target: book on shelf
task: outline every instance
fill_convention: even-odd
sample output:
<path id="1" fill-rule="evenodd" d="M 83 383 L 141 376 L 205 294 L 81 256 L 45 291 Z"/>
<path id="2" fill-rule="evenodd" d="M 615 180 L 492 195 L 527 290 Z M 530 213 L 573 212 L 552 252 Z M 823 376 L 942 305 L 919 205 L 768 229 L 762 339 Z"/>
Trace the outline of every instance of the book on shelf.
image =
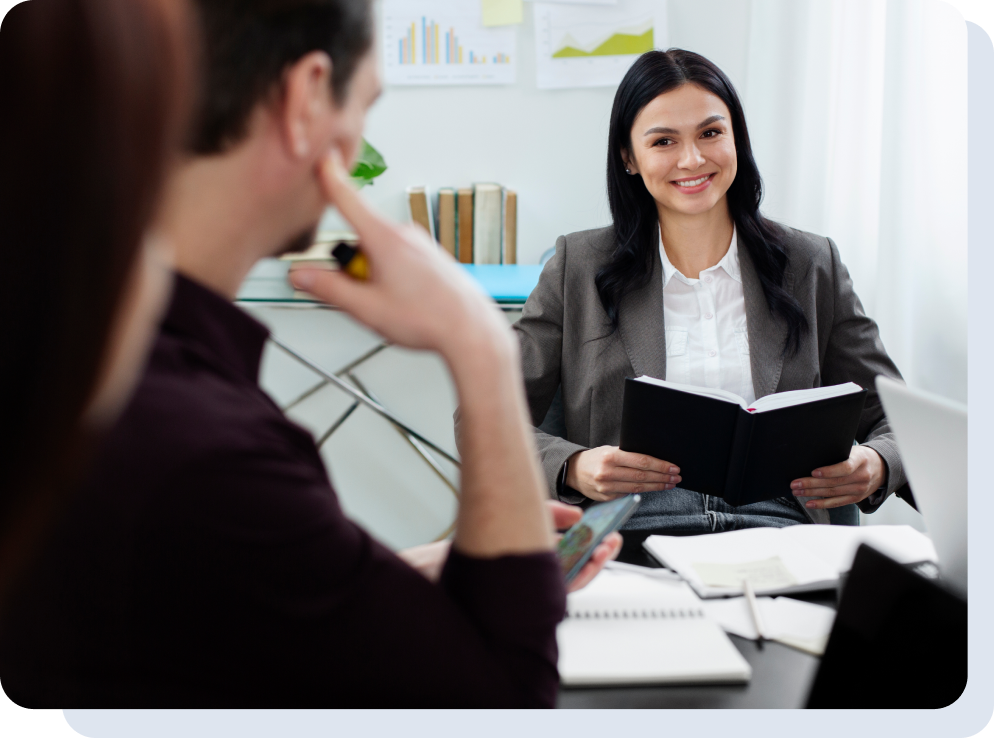
<path id="1" fill-rule="evenodd" d="M 718 389 L 685 385 L 643 376 L 625 381 L 619 448 L 664 460 L 679 466 L 682 488 L 722 498 L 735 507 L 792 494 L 790 482 L 809 476 L 816 469 L 849 459 L 867 391 L 853 383 L 772 394 L 748 404 L 740 396 Z"/>
<path id="2" fill-rule="evenodd" d="M 433 239 L 436 238 L 430 203 L 430 194 L 427 186 L 413 186 L 407 188 L 407 194 L 409 211 L 412 222 L 419 224 L 426 230 Z"/>
<path id="3" fill-rule="evenodd" d="M 469 187 L 440 187 L 433 198 L 427 186 L 412 186 L 407 189 L 408 207 L 411 220 L 421 225 L 447 251 L 460 262 L 466 264 L 516 264 L 518 247 L 517 228 L 518 207 L 516 191 L 494 183 L 479 183 Z"/>
<path id="4" fill-rule="evenodd" d="M 477 183 L 473 189 L 474 208 L 473 219 L 473 264 L 501 264 L 501 257 L 503 202 L 503 192 L 500 185 L 491 183 Z"/>
<path id="5" fill-rule="evenodd" d="M 474 264 L 473 241 L 474 219 L 473 204 L 473 188 L 459 188 L 457 193 L 458 259 L 462 264 Z"/>
<path id="6" fill-rule="evenodd" d="M 502 264 L 517 264 L 517 196 L 515 190 L 504 189 L 502 244 Z"/>
<path id="7" fill-rule="evenodd" d="M 446 187 L 438 189 L 437 208 L 437 233 L 438 241 L 443 248 L 455 258 L 457 254 L 456 191 L 452 188 Z"/>

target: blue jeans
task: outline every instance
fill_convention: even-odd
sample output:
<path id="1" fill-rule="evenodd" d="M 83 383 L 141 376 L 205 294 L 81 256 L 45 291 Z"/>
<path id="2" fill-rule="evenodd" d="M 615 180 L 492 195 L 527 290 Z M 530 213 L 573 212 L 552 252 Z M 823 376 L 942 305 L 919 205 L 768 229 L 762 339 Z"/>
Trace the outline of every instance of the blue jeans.
<path id="1" fill-rule="evenodd" d="M 756 527 L 784 527 L 790 525 L 810 523 L 809 519 L 793 496 L 783 497 L 738 507 L 731 506 L 720 498 L 676 487 L 671 490 L 662 490 L 643 493 L 641 504 L 622 529 L 627 531 L 642 530 L 672 530 L 714 532 Z"/>

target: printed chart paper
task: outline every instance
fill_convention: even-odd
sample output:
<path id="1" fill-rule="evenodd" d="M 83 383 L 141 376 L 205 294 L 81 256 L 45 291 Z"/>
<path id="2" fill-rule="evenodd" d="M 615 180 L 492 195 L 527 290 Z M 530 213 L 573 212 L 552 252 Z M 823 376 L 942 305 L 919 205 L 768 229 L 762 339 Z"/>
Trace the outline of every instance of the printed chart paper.
<path id="1" fill-rule="evenodd" d="M 489 27 L 519 24 L 523 23 L 523 0 L 482 0 L 482 15 L 483 25 Z"/>
<path id="2" fill-rule="evenodd" d="M 619 0 L 615 5 L 566 5 L 554 3 L 534 3 L 535 22 L 537 85 L 540 89 L 607 86 L 617 85 L 633 62 L 641 54 L 652 49 L 667 47 L 666 0 Z"/>
<path id="3" fill-rule="evenodd" d="M 513 27 L 486 28 L 483 24 L 480 0 L 385 0 L 382 14 L 385 81 L 393 85 L 473 85 L 514 84 L 516 76 L 516 34 Z"/>

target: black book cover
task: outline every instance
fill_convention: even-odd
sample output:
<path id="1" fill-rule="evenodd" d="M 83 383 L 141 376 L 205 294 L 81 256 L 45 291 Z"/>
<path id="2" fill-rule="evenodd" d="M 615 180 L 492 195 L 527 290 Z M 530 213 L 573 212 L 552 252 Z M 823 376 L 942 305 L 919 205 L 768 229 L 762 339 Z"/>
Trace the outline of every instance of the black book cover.
<path id="1" fill-rule="evenodd" d="M 625 386 L 620 446 L 622 450 L 647 454 L 680 466 L 681 488 L 724 498 L 729 504 L 739 506 L 792 494 L 789 484 L 795 479 L 809 476 L 814 469 L 843 461 L 848 458 L 855 436 L 866 395 L 864 391 L 759 413 L 749 413 L 737 404 L 627 378 Z"/>

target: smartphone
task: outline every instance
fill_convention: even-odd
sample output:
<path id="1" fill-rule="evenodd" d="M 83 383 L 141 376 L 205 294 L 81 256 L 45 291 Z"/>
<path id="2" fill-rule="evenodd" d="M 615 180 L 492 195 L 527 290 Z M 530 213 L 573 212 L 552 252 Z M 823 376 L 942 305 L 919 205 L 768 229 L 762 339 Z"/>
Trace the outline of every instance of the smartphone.
<path id="1" fill-rule="evenodd" d="M 596 547 L 607 535 L 621 527 L 639 506 L 641 499 L 636 493 L 613 501 L 594 505 L 588 508 L 579 522 L 565 532 L 559 542 L 557 550 L 567 585 L 573 579 L 588 560 Z"/>

